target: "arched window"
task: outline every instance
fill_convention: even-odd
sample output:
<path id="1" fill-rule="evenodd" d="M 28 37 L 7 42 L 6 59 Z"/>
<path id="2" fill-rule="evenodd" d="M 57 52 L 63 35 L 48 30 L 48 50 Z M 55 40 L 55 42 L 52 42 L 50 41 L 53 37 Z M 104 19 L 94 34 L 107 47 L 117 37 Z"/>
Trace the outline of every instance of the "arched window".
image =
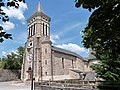
<path id="1" fill-rule="evenodd" d="M 44 22 L 43 24 L 43 36 L 44 34 Z"/>
<path id="2" fill-rule="evenodd" d="M 62 66 L 64 70 L 64 58 L 62 58 Z"/>
<path id="3" fill-rule="evenodd" d="M 34 28 L 32 24 L 31 29 L 32 35 L 33 37 L 34 32 Z"/>
<path id="4" fill-rule="evenodd" d="M 45 72 L 46 77 L 47 76 L 47 72 Z"/>
<path id="5" fill-rule="evenodd" d="M 30 66 L 28 69 L 28 71 L 32 70 Z"/>
<path id="6" fill-rule="evenodd" d="M 72 59 L 72 68 L 74 68 L 74 64 Z"/>
<path id="7" fill-rule="evenodd" d="M 47 60 L 45 60 L 45 64 L 47 65 Z"/>
<path id="8" fill-rule="evenodd" d="M 32 25 L 32 35 L 35 35 L 35 25 L 36 24 Z"/>
<path id="9" fill-rule="evenodd" d="M 30 37 L 30 26 L 28 29 L 29 35 Z"/>
<path id="10" fill-rule="evenodd" d="M 46 37 L 47 35 L 47 23 L 46 25 Z"/>
<path id="11" fill-rule="evenodd" d="M 31 25 L 30 30 L 31 35 L 29 36 L 32 36 L 32 27 Z"/>
<path id="12" fill-rule="evenodd" d="M 45 53 L 47 53 L 47 48 L 45 48 Z"/>

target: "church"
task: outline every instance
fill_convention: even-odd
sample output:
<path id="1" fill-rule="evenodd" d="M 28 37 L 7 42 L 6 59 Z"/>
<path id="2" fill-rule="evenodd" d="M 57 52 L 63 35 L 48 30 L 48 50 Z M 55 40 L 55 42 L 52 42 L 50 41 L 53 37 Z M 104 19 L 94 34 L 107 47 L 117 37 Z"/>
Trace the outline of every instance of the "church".
<path id="1" fill-rule="evenodd" d="M 82 72 L 89 71 L 89 68 L 88 63 L 83 57 L 79 55 L 74 52 L 66 50 L 56 47 L 52 45 L 52 41 L 50 39 L 50 21 L 51 21 L 50 17 L 46 15 L 39 2 L 34 12 L 31 17 L 29 17 L 27 21 L 28 25 L 27 29 L 28 31 L 27 42 L 26 40 L 25 47 L 25 51 L 23 57 L 23 61 L 21 73 L 21 78 L 23 81 L 30 80 L 31 80 L 32 74 L 36 82 L 44 80 L 55 80 L 74 79 L 78 79 L 82 78 L 81 76 Z"/>

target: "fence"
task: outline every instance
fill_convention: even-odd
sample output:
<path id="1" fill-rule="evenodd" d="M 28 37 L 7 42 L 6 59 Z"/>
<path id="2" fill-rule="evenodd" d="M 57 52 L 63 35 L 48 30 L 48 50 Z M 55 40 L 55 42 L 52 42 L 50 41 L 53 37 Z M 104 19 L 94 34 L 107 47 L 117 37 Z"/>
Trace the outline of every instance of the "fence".
<path id="1" fill-rule="evenodd" d="M 97 82 L 95 81 L 88 81 L 76 79 L 71 79 L 73 80 L 69 80 L 55 81 L 46 81 L 39 83 L 35 83 L 35 90 L 90 90 L 97 89 Z"/>
<path id="2" fill-rule="evenodd" d="M 52 81 L 48 80 L 50 81 L 39 82 L 35 82 L 34 86 L 35 84 L 35 90 L 98 90 L 98 86 L 99 88 L 99 90 L 120 90 L 120 82 L 116 81 L 117 82 L 113 81 L 115 82 L 111 81 L 89 81 L 76 79 L 72 79 L 70 80 L 66 80 L 56 81 Z"/>

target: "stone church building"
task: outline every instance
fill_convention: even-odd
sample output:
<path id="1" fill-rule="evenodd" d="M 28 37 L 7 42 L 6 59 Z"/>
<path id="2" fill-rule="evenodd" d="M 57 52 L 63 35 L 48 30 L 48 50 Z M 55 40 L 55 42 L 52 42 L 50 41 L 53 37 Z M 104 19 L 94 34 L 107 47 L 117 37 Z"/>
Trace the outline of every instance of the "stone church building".
<path id="1" fill-rule="evenodd" d="M 31 72 L 33 68 L 33 76 L 35 79 L 35 81 L 48 80 L 54 80 L 71 79 L 76 79 L 81 78 L 81 73 L 86 71 L 90 69 L 89 68 L 87 64 L 87 61 L 82 58 L 84 57 L 82 57 L 74 52 L 73 52 L 66 50 L 53 46 L 52 47 L 52 43 L 50 39 L 50 17 L 45 14 L 40 4 L 39 2 L 34 12 L 31 17 L 29 17 L 27 21 L 28 23 L 28 28 L 27 26 L 28 33 L 27 42 L 26 40 L 25 46 L 25 50 L 24 54 L 22 67 L 21 74 L 21 78 L 23 81 L 30 80 L 32 75 Z"/>

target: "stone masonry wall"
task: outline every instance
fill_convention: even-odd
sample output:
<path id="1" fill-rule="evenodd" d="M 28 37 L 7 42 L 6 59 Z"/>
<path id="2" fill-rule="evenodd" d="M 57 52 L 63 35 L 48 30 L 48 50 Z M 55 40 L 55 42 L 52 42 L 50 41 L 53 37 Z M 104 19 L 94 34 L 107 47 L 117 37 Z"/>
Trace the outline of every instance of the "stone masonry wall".
<path id="1" fill-rule="evenodd" d="M 0 82 L 7 81 L 16 80 L 20 78 L 20 70 L 10 70 L 4 69 L 0 69 Z"/>
<path id="2" fill-rule="evenodd" d="M 72 59 L 73 61 L 74 66 L 73 64 L 74 68 L 76 65 L 75 64 L 76 60 L 74 56 L 69 55 L 57 52 L 55 52 L 54 55 L 53 68 L 54 70 L 53 74 L 56 75 L 69 75 L 69 69 L 72 68 Z M 64 59 L 62 63 L 62 57 Z"/>

